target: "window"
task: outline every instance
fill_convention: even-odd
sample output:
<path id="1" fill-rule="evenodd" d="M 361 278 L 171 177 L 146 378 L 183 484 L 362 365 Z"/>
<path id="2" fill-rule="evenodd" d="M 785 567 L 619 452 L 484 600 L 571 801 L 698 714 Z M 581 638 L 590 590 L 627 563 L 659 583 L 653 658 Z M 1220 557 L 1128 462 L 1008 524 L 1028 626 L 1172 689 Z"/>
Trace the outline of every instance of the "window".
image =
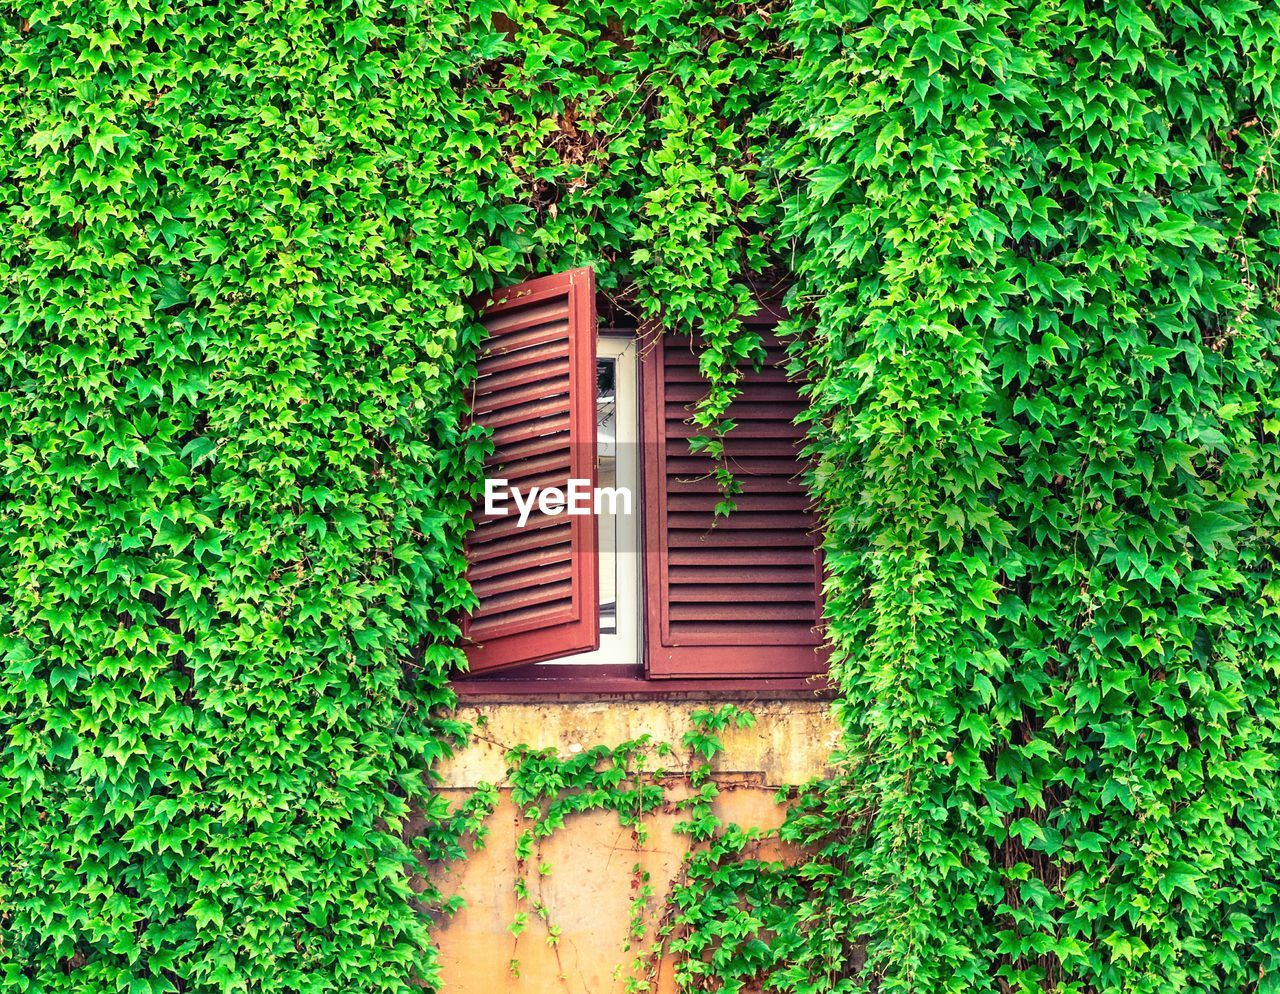
<path id="1" fill-rule="evenodd" d="M 603 333 L 597 338 L 596 443 L 596 485 L 603 493 L 611 490 L 630 495 L 629 503 L 618 499 L 602 499 L 597 516 L 600 648 L 563 658 L 565 665 L 638 666 L 641 662 L 641 615 L 640 602 L 641 574 L 639 501 L 640 497 L 639 422 L 637 341 L 631 333 Z"/>
<path id="2" fill-rule="evenodd" d="M 825 668 L 819 634 L 821 571 L 813 516 L 799 474 L 800 430 L 791 423 L 803 407 L 795 386 L 786 378 L 784 349 L 772 334 L 776 313 L 755 318 L 767 355 L 761 369 L 745 362 L 742 393 L 729 413 L 737 426 L 727 436 L 726 457 L 743 490 L 728 518 L 713 515 L 719 494 L 708 457 L 690 452 L 689 411 L 707 389 L 697 370 L 696 343 L 681 335 L 636 338 L 635 333 L 597 329 L 592 272 L 583 268 L 522 284 L 496 294 L 483 311 L 490 338 L 481 357 L 472 401 L 473 417 L 491 430 L 495 449 L 486 467 L 486 498 L 469 543 L 470 579 L 480 604 L 464 625 L 471 671 L 525 687 L 565 689 L 584 681 L 602 689 L 705 687 L 724 680 L 758 686 L 802 681 Z"/>

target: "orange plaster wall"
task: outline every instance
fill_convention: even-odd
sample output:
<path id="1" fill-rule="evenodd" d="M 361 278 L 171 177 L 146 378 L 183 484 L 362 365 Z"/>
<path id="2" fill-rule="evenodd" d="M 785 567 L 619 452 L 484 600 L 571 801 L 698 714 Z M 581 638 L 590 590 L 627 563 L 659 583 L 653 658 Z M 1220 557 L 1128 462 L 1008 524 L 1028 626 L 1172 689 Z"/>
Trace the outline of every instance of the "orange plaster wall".
<path id="1" fill-rule="evenodd" d="M 632 901 L 633 868 L 638 864 L 650 874 L 657 909 L 679 867 L 688 840 L 672 831 L 679 815 L 657 812 L 646 819 L 650 837 L 643 846 L 608 811 L 577 816 L 543 843 L 530 866 L 521 871 L 514 857 L 516 838 L 524 828 L 519 814 L 503 789 L 485 848 L 460 863 L 431 868 L 432 877 L 445 893 L 461 893 L 468 905 L 436 931 L 446 994 L 490 994 L 500 991 L 575 994 L 622 994 L 634 953 L 623 951 Z M 483 739 L 445 768 L 445 788 L 456 804 L 477 781 L 501 782 L 506 767 L 501 755 L 509 745 L 555 746 L 565 752 L 598 744 L 614 745 L 645 732 L 677 745 L 696 703 L 641 702 L 637 703 L 480 705 L 459 716 L 473 723 L 483 714 Z M 824 703 L 804 701 L 748 706 L 757 716 L 757 728 L 724 734 L 726 750 L 716 761 L 724 787 L 716 811 L 724 820 L 769 829 L 780 824 L 785 811 L 773 800 L 777 787 L 823 774 L 837 733 Z M 518 911 L 513 885 L 518 872 L 527 872 L 530 893 L 548 907 L 551 921 L 562 930 L 558 945 L 549 945 L 546 926 L 531 913 L 529 928 L 516 940 L 508 929 Z M 659 977 L 662 993 L 674 990 L 669 962 Z M 757 854 L 765 859 L 785 856 L 774 842 Z M 546 877 L 535 872 L 539 861 L 551 864 Z"/>

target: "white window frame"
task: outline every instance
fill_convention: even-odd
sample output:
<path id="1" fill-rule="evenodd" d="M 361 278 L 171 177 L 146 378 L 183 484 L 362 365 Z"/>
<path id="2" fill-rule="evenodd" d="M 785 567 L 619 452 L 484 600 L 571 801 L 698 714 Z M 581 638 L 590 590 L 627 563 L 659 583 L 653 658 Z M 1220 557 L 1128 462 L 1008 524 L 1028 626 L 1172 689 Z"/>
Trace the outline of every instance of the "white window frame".
<path id="1" fill-rule="evenodd" d="M 600 635 L 600 648 L 594 651 L 550 659 L 549 663 L 637 667 L 642 661 L 640 601 L 642 559 L 640 547 L 641 494 L 639 456 L 639 431 L 640 427 L 638 339 L 632 334 L 600 333 L 597 342 L 597 357 L 615 360 L 615 420 L 616 486 L 631 492 L 631 514 L 617 516 L 616 549 L 631 552 L 616 552 L 616 633 Z"/>

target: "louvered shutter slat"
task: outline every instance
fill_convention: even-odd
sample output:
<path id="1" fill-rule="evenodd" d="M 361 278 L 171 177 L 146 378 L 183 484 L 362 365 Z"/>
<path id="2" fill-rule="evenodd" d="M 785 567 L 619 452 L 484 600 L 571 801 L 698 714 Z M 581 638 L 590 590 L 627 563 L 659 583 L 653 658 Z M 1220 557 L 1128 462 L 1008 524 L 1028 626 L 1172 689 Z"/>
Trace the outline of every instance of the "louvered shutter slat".
<path id="1" fill-rule="evenodd" d="M 595 321 L 593 273 L 580 269 L 511 287 L 494 296 L 481 315 L 489 336 L 479 360 L 472 402 L 473 420 L 490 429 L 494 450 L 485 465 L 486 475 L 527 491 L 536 486 L 566 488 L 570 479 L 595 480 Z M 477 673 L 588 651 L 599 646 L 599 606 L 595 520 L 593 516 L 543 515 L 535 508 L 522 527 L 513 502 L 507 500 L 508 515 L 485 519 L 482 505 L 473 513 L 474 529 L 468 541 L 469 578 L 480 605 L 463 624 L 470 670 Z"/>
<path id="2" fill-rule="evenodd" d="M 787 380 L 785 351 L 766 325 L 761 328 L 769 358 L 763 369 L 754 372 L 745 362 L 741 394 L 726 415 L 738 425 L 727 435 L 725 455 L 744 492 L 736 498 L 737 510 L 726 518 L 713 513 L 720 496 L 711 459 L 689 451 L 689 439 L 706 432 L 688 422 L 692 407 L 707 391 L 688 337 L 668 335 L 648 346 L 643 362 L 644 398 L 647 618 L 646 655 L 650 677 L 796 677 L 820 673 L 825 664 L 819 635 L 821 571 L 815 520 L 800 475 L 801 430 L 792 423 L 804 406 L 793 383 Z"/>

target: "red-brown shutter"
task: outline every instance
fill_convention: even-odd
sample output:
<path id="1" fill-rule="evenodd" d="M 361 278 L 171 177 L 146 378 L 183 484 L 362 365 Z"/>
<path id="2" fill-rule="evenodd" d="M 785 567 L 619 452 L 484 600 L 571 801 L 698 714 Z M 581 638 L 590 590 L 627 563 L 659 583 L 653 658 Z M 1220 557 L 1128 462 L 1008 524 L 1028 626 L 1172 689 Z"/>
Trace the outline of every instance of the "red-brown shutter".
<path id="1" fill-rule="evenodd" d="M 536 486 L 566 488 L 569 478 L 596 481 L 596 323 L 593 270 L 582 268 L 516 285 L 497 293 L 483 310 L 482 321 L 490 333 L 479 361 L 472 403 L 473 419 L 492 430 L 494 450 L 484 469 L 488 478 L 502 478 L 524 491 Z M 485 518 L 483 501 L 472 514 L 477 525 L 468 542 L 469 578 L 480 604 L 463 625 L 470 671 L 476 673 L 592 650 L 599 647 L 599 609 L 596 519 L 591 515 L 542 515 L 535 507 L 524 527 L 518 527 L 518 514 Z"/>
<path id="2" fill-rule="evenodd" d="M 743 489 L 731 516 L 716 518 L 713 512 L 719 496 L 711 459 L 690 453 L 687 439 L 702 432 L 686 422 L 694 405 L 706 392 L 690 337 L 668 334 L 650 345 L 642 363 L 647 604 L 646 657 L 650 677 L 793 677 L 819 674 L 827 664 L 816 629 L 821 617 L 821 566 L 815 520 L 801 477 L 801 429 L 791 423 L 804 407 L 795 385 L 785 377 L 785 350 L 771 332 L 777 317 L 759 319 L 769 360 L 758 373 L 744 362 L 745 380 L 728 416 L 738 424 L 726 436 L 726 456 Z"/>

